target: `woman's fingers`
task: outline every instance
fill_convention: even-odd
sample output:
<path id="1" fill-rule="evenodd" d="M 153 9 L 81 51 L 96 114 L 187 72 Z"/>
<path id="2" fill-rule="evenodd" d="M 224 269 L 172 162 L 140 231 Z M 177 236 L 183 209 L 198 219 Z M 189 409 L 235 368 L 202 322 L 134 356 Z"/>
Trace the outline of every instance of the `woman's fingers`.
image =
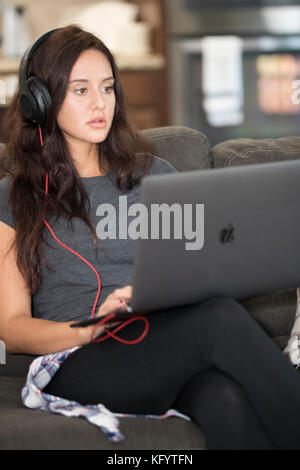
<path id="1" fill-rule="evenodd" d="M 132 286 L 129 285 L 122 288 L 114 290 L 108 297 L 109 298 L 123 299 L 127 301 L 128 301 L 131 299 L 132 295 Z"/>
<path id="2" fill-rule="evenodd" d="M 113 300 L 108 300 L 103 303 L 100 307 L 98 311 L 97 316 L 102 316 L 107 314 L 116 310 L 121 310 L 125 312 L 126 310 L 126 301 L 123 299 L 111 299 Z"/>
<path id="3" fill-rule="evenodd" d="M 111 311 L 119 309 L 126 311 L 126 304 L 131 300 L 132 294 L 132 286 L 128 285 L 123 288 L 117 289 L 110 294 L 103 303 L 98 310 L 97 316 L 101 316 L 105 315 Z"/>

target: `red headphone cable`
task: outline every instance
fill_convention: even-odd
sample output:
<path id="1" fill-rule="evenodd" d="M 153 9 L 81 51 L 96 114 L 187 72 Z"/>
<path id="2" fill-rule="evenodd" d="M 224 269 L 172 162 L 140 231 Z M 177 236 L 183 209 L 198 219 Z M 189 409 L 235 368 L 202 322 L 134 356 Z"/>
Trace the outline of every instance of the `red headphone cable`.
<path id="1" fill-rule="evenodd" d="M 97 339 L 93 339 L 92 342 L 97 343 L 103 342 L 110 337 L 124 344 L 129 345 L 134 345 L 139 343 L 145 338 L 148 333 L 149 329 L 149 321 L 142 315 L 138 316 L 135 316 L 123 322 L 119 325 L 112 331 L 105 328 L 106 336 L 102 336 Z M 145 324 L 145 328 L 143 332 L 139 338 L 135 340 L 126 340 L 119 337 L 115 335 L 118 331 L 122 329 L 129 324 L 138 320 L 142 320 Z M 94 327 L 92 331 L 91 338 L 93 338 L 95 332 L 98 327 L 104 323 L 106 323 L 110 320 L 114 318 L 115 314 L 113 313 L 98 322 Z"/>
<path id="2" fill-rule="evenodd" d="M 115 316 L 112 313 L 110 316 L 103 319 L 99 319 L 99 321 L 94 327 L 92 331 L 91 338 L 92 342 L 102 342 L 110 337 L 124 344 L 132 345 L 136 344 L 140 342 L 144 339 L 147 334 L 149 330 L 149 323 L 147 319 L 143 316 L 135 316 L 119 325 L 112 331 L 105 329 L 106 334 L 107 335 L 98 339 L 93 339 L 94 334 L 97 328 L 108 321 L 108 319 L 111 319 Z M 128 341 L 121 338 L 115 335 L 115 334 L 129 324 L 138 320 L 143 320 L 145 324 L 145 327 L 144 331 L 138 339 L 132 341 Z M 47 227 L 55 240 L 62 246 L 69 251 L 75 255 L 88 265 L 95 273 L 97 277 L 98 283 L 98 289 L 91 314 L 91 318 L 94 318 L 95 312 L 101 289 L 101 279 L 97 271 L 94 266 L 78 253 L 73 250 L 60 241 L 57 237 L 52 229 L 44 218 L 44 223 Z M 38 126 L 41 145 L 43 148 L 44 146 L 41 126 Z M 48 194 L 48 173 L 46 173 L 45 184 L 45 193 Z"/>

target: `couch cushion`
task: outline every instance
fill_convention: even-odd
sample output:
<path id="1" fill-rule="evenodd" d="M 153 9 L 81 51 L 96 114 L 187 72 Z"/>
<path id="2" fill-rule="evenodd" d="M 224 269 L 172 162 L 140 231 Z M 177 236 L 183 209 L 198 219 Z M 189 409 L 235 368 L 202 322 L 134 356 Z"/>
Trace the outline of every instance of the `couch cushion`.
<path id="1" fill-rule="evenodd" d="M 43 449 L 105 449 L 109 450 L 136 449 L 188 449 L 193 448 L 198 449 L 205 448 L 205 440 L 202 432 L 195 424 L 179 418 L 174 417 L 163 420 L 136 418 L 120 418 L 120 429 L 126 438 L 122 443 L 116 444 L 109 443 L 106 437 L 102 431 L 82 418 L 70 418 L 48 412 L 28 409 L 24 407 L 21 398 L 21 391 L 26 379 L 22 377 L 0 377 L 0 449 L 28 450 Z"/>
<path id="2" fill-rule="evenodd" d="M 155 153 L 159 156 L 169 161 L 179 171 L 186 171 L 198 169 L 206 169 L 211 167 L 212 165 L 209 154 L 210 150 L 210 145 L 206 136 L 202 132 L 182 126 L 169 126 L 165 127 L 155 128 L 142 131 L 142 134 L 149 139 L 154 146 Z"/>
<path id="3" fill-rule="evenodd" d="M 81 449 L 103 449 L 110 450 L 145 449 L 149 450 L 156 449 L 205 449 L 205 440 L 202 432 L 194 423 L 175 417 L 162 420 L 139 418 L 120 418 L 120 429 L 126 439 L 120 444 L 110 443 L 102 431 L 82 418 L 70 418 L 48 412 L 28 409 L 24 407 L 21 398 L 21 390 L 25 382 L 25 377 L 0 377 L 0 450 L 9 450 L 68 449 L 72 450 Z"/>
<path id="4" fill-rule="evenodd" d="M 29 367 L 31 363 L 37 356 L 26 355 L 18 354 L 12 354 L 6 353 L 5 364 L 0 364 L 0 376 L 15 377 L 13 376 L 20 377 L 26 377 L 28 372 Z"/>
<path id="5" fill-rule="evenodd" d="M 222 167 L 263 163 L 275 161 L 298 159 L 300 158 L 300 137 L 288 137 L 269 139 L 254 139 L 242 138 L 229 140 L 218 144 L 211 150 L 209 158 L 212 161 L 215 168 Z"/>
<path id="6" fill-rule="evenodd" d="M 102 431 L 82 418 L 71 418 L 53 414 L 48 412 L 28 409 L 23 406 L 21 399 L 20 392 L 24 384 L 24 379 L 16 377 L 0 377 L 0 450 L 7 450 L 70 449 L 105 449 L 109 450 L 142 449 L 200 449 L 205 448 L 205 440 L 202 432 L 194 423 L 174 417 L 163 420 L 136 418 L 120 418 L 120 429 L 126 439 L 120 444 L 110 443 Z"/>
<path id="7" fill-rule="evenodd" d="M 169 418 L 165 420 L 125 418 L 120 419 L 120 428 L 125 437 L 124 441 L 120 443 L 110 443 L 100 429 L 81 418 L 70 418 L 41 411 L 25 409 L 0 409 L 0 450 L 109 450 L 113 451 L 122 450 L 141 450 L 166 449 L 170 450 L 181 449 L 205 449 L 205 440 L 203 434 L 195 424 L 179 418 Z"/>
<path id="8" fill-rule="evenodd" d="M 294 289 L 271 293 L 267 295 L 255 297 L 246 300 L 242 302 L 246 309 L 262 327 L 268 335 L 272 337 L 276 344 L 282 349 L 286 346 L 290 332 L 293 326 L 296 308 L 296 290 Z"/>
<path id="9" fill-rule="evenodd" d="M 3 178 L 5 171 L 6 170 L 12 167 L 11 162 L 11 161 L 6 151 L 6 148 L 4 144 L 2 143 L 0 143 L 0 180 Z"/>
<path id="10" fill-rule="evenodd" d="M 25 383 L 25 377 L 0 377 L 0 410 L 3 408 L 23 408 L 21 396 L 21 390 Z"/>

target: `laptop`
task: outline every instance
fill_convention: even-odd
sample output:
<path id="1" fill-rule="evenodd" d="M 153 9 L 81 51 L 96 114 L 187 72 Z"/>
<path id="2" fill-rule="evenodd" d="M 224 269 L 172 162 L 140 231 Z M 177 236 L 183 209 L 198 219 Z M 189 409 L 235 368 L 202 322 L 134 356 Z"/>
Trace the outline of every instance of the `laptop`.
<path id="1" fill-rule="evenodd" d="M 300 160 L 286 161 L 208 170 L 191 171 L 176 174 L 151 176 L 143 179 L 141 201 L 148 209 L 150 215 L 152 205 L 165 203 L 170 207 L 174 204 L 179 204 L 182 208 L 182 225 L 184 225 L 184 210 L 187 205 L 193 205 L 193 219 L 194 230 L 182 228 L 182 238 L 168 237 L 169 233 L 161 233 L 160 239 L 136 239 L 132 284 L 133 296 L 130 305 L 134 312 L 152 311 L 190 304 L 215 297 L 226 296 L 241 300 L 271 292 L 300 286 Z M 203 227 L 201 227 L 201 207 L 203 207 Z M 177 236 L 181 233 L 177 226 L 177 231 L 172 234 Z M 198 205 L 198 222 L 196 215 L 196 205 Z M 194 240 L 189 239 L 194 231 Z M 174 227 L 180 218 L 178 214 Z"/>
<path id="2" fill-rule="evenodd" d="M 128 309 L 129 313 L 150 312 L 191 304 L 215 297 L 225 296 L 241 300 L 271 292 L 300 286 L 300 160 L 289 161 L 194 171 L 173 174 L 149 176 L 143 179 L 141 189 L 141 203 L 147 216 L 148 236 L 144 230 L 143 237 L 136 239 L 132 281 L 133 295 Z"/>

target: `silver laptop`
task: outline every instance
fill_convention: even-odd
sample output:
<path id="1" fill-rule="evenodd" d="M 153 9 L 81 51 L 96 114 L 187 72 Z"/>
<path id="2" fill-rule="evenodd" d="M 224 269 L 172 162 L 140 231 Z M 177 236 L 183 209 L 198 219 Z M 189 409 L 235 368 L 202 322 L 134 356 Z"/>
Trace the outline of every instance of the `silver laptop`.
<path id="1" fill-rule="evenodd" d="M 189 304 L 217 296 L 228 296 L 239 300 L 279 290 L 300 286 L 300 160 L 208 170 L 194 171 L 168 175 L 149 176 L 143 180 L 141 202 L 148 210 L 148 238 L 144 230 L 143 237 L 135 241 L 135 254 L 132 283 L 133 287 L 133 296 L 130 306 L 134 312 L 146 312 Z"/>

